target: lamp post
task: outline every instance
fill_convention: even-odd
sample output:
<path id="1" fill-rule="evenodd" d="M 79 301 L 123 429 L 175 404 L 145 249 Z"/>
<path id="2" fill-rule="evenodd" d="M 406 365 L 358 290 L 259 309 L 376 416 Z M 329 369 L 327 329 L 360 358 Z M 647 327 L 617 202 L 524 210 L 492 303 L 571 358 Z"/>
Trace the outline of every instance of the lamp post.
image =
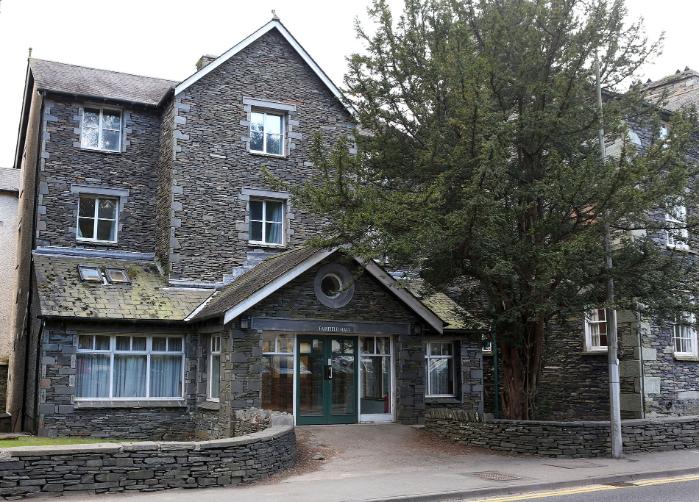
<path id="1" fill-rule="evenodd" d="M 620 388 L 619 365 L 617 354 L 618 343 L 617 338 L 616 310 L 610 306 L 606 310 L 608 353 L 608 362 L 610 409 L 610 430 L 612 458 L 621 458 L 623 451 L 620 410 Z M 607 305 L 612 306 L 615 300 L 614 280 L 612 274 L 613 265 L 612 254 L 611 233 L 607 213 L 604 219 L 604 227 L 605 267 L 607 274 Z M 601 165 L 604 166 L 606 158 L 604 134 L 603 107 L 600 72 L 598 58 L 595 56 L 595 66 L 597 102 L 599 110 L 599 127 L 598 136 Z"/>

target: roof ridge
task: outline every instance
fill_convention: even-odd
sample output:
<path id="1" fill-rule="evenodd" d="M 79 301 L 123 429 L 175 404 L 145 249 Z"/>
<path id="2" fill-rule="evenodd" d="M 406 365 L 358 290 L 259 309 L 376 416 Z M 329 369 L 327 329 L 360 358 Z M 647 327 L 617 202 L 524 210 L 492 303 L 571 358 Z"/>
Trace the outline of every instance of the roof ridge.
<path id="1" fill-rule="evenodd" d="M 127 75 L 140 78 L 144 78 L 166 82 L 173 84 L 177 84 L 179 81 L 146 75 L 120 71 L 75 64 L 40 58 L 29 58 L 30 65 L 32 61 L 45 62 L 74 67 L 103 72 L 113 73 L 123 75 Z"/>

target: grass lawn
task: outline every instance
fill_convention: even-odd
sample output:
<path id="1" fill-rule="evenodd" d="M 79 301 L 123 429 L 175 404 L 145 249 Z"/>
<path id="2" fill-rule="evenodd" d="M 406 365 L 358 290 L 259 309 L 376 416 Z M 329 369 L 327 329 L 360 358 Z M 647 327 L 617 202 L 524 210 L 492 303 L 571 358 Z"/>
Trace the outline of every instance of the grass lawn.
<path id="1" fill-rule="evenodd" d="M 64 445 L 87 444 L 94 443 L 115 442 L 119 442 L 121 441 L 113 439 L 93 438 L 88 437 L 84 438 L 75 437 L 55 438 L 28 436 L 20 436 L 15 439 L 0 439 L 0 449 L 27 446 L 41 446 Z"/>

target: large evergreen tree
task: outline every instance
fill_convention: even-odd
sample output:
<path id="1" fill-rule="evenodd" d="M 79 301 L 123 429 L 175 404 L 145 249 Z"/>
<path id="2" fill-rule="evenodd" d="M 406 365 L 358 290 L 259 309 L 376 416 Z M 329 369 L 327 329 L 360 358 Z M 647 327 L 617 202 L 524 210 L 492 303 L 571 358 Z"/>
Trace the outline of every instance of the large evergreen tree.
<path id="1" fill-rule="evenodd" d="M 685 159 L 693 142 L 694 118 L 690 112 L 673 114 L 668 138 L 658 134 L 662 117 L 656 103 L 643 102 L 642 86 L 629 86 L 640 66 L 658 51 L 658 44 L 647 42 L 640 22 L 628 22 L 623 0 L 406 0 L 403 14 L 395 20 L 384 0 L 376 0 L 369 12 L 373 21 L 370 31 L 357 27 L 366 52 L 352 56 L 345 86 L 358 115 L 357 153 L 349 155 L 347 143 L 333 146 L 317 141 L 315 159 L 321 173 L 296 193 L 297 202 L 330 219 L 328 237 L 318 244 L 351 243 L 356 254 L 387 259 L 390 266 L 417 269 L 429 285 L 440 287 L 457 280 L 478 284 L 487 303 L 486 316 L 496 332 L 503 365 L 503 410 L 509 418 L 531 418 L 541 366 L 547 322 L 605 305 L 604 221 L 615 231 L 613 272 L 619 300 L 608 308 L 633 309 L 670 319 L 682 311 L 695 311 L 692 302 L 699 284 L 691 253 L 676 252 L 658 244 L 667 230 L 664 215 L 680 202 L 696 208 L 694 190 L 688 190 L 698 167 Z M 594 62 L 599 57 L 601 80 L 605 92 L 604 127 L 613 154 L 602 163 L 597 140 L 600 117 L 596 104 Z M 643 147 L 630 140 L 629 124 L 648 133 Z"/>

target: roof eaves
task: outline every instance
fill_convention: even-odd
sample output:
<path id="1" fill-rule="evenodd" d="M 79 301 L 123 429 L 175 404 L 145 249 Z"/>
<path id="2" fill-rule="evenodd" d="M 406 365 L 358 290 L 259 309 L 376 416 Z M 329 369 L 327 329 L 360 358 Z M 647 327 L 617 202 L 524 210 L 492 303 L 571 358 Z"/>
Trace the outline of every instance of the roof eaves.
<path id="1" fill-rule="evenodd" d="M 227 309 L 224 314 L 224 325 L 237 317 L 244 312 L 284 286 L 329 256 L 336 252 L 338 248 L 333 248 L 329 250 L 321 250 L 307 258 L 286 272 L 278 276 L 246 298 L 245 300 Z"/>
<path id="2" fill-rule="evenodd" d="M 46 93 L 62 96 L 79 98 L 87 100 L 100 101 L 124 104 L 133 106 L 133 105 L 146 107 L 147 108 L 159 108 L 169 94 L 169 92 L 157 103 L 153 101 L 145 102 L 147 101 L 137 101 L 90 94 L 79 93 L 56 90 L 49 87 L 43 87 L 37 86 L 37 90 Z"/>

